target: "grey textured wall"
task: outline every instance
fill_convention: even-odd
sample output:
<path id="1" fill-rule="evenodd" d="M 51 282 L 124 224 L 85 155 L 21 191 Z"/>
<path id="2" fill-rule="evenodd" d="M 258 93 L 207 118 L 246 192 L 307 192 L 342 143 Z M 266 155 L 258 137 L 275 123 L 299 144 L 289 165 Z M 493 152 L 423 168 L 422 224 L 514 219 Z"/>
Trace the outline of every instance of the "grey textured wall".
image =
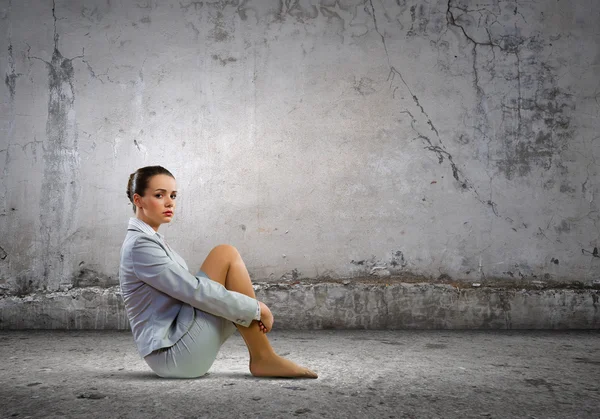
<path id="1" fill-rule="evenodd" d="M 541 281 L 591 284 L 600 277 L 599 183 L 600 139 L 600 3 L 594 0 L 560 1 L 262 1 L 84 1 L 0 0 L 0 69 L 5 77 L 0 89 L 0 293 L 7 295 L 116 284 L 120 249 L 131 209 L 125 194 L 127 175 L 142 165 L 161 164 L 175 173 L 180 191 L 178 214 L 162 231 L 194 270 L 217 243 L 231 243 L 241 251 L 254 281 L 291 281 L 309 279 L 418 276 L 432 282 Z"/>

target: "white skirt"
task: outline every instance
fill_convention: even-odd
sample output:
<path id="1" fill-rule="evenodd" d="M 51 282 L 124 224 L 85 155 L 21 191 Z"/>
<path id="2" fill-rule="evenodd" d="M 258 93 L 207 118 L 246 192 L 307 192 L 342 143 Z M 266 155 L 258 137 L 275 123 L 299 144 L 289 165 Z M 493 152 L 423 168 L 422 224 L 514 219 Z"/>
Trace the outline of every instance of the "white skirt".
<path id="1" fill-rule="evenodd" d="M 212 365 L 221 346 L 236 330 L 235 324 L 227 319 L 196 309 L 194 321 L 189 330 L 173 346 L 156 350 L 144 358 L 146 362 L 155 373 L 161 377 L 168 378 L 195 378 L 204 375 Z"/>

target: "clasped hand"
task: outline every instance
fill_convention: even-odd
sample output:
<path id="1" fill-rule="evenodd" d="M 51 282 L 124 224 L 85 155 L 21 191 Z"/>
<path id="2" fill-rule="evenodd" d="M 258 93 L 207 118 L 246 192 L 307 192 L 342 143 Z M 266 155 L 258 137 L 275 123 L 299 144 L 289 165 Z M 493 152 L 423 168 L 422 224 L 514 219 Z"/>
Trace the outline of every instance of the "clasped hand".
<path id="1" fill-rule="evenodd" d="M 260 330 L 264 333 L 268 333 L 272 328 L 274 321 L 273 315 L 268 307 L 263 302 L 259 302 L 261 313 L 261 318 L 258 323 Z"/>

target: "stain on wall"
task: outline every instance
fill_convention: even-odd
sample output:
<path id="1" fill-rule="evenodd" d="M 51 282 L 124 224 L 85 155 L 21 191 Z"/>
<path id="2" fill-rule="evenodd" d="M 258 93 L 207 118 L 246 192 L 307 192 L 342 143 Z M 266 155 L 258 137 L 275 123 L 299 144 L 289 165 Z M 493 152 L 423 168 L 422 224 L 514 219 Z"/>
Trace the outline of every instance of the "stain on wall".
<path id="1" fill-rule="evenodd" d="M 13 53 L 13 48 L 11 43 L 9 43 L 8 52 L 8 60 L 10 68 L 10 72 L 7 72 L 5 78 L 5 84 L 9 89 L 11 101 L 14 100 L 15 95 L 16 83 L 17 78 L 23 74 L 17 73 L 16 74 Z"/>
<path id="2" fill-rule="evenodd" d="M 46 61 L 37 57 L 31 57 L 45 63 L 48 74 L 48 100 L 46 130 L 43 159 L 44 163 L 43 176 L 40 192 L 40 255 L 43 266 L 43 275 L 33 279 L 32 288 L 50 285 L 59 286 L 64 284 L 71 285 L 72 244 L 69 240 L 70 235 L 76 227 L 77 213 L 80 191 L 80 169 L 77 126 L 74 107 L 75 95 L 73 59 L 63 57 L 58 48 L 59 36 L 56 29 L 57 17 L 53 6 L 52 12 L 54 21 L 54 46 L 51 61 Z"/>
<path id="3" fill-rule="evenodd" d="M 558 165 L 558 170 L 564 170 L 561 166 L 561 154 L 573 139 L 574 131 L 571 125 L 571 116 L 575 110 L 574 96 L 557 84 L 563 63 L 548 53 L 562 34 L 546 37 L 539 31 L 528 29 L 528 20 L 539 18 L 528 9 L 519 8 L 519 2 L 494 2 L 481 6 L 466 6 L 460 2 L 448 1 L 447 12 L 448 27 L 454 29 L 467 40 L 471 50 L 473 82 L 478 102 L 476 107 L 477 121 L 476 130 L 485 140 L 496 145 L 490 148 L 495 152 L 491 157 L 500 173 L 510 179 L 528 176 L 535 166 L 547 171 Z M 502 122 L 498 129 L 492 121 L 497 118 Z"/>
<path id="4" fill-rule="evenodd" d="M 72 279 L 73 288 L 79 288 L 94 287 L 107 288 L 118 284 L 118 278 L 113 276 L 109 276 L 101 272 L 94 269 L 83 266 L 80 261 L 80 267 L 78 272 Z"/>

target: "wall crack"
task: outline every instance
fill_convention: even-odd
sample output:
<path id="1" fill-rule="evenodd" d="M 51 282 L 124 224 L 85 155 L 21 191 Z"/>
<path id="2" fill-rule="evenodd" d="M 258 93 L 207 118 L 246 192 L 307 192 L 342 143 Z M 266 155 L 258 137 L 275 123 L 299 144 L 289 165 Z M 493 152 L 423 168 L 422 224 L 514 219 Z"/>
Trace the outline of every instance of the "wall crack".
<path id="1" fill-rule="evenodd" d="M 452 155 L 446 151 L 438 131 L 433 122 L 421 104 L 416 94 L 414 94 L 406 81 L 400 71 L 393 66 L 390 59 L 386 43 L 385 37 L 378 27 L 373 0 L 369 0 L 374 26 L 376 31 L 381 38 L 390 72 L 388 78 L 390 82 L 397 76 L 398 76 L 410 95 L 420 112 L 426 119 L 426 123 L 435 134 L 440 145 L 434 145 L 429 137 L 421 133 L 415 126 L 416 120 L 412 113 L 405 110 L 400 113 L 408 113 L 411 118 L 411 127 L 417 135 L 416 139 L 420 139 L 427 143 L 425 149 L 433 152 L 437 155 L 439 165 L 443 162 L 445 157 L 448 161 L 452 171 L 452 175 L 455 180 L 460 183 L 462 189 L 468 189 L 472 190 L 477 200 L 483 205 L 490 206 L 495 216 L 499 216 L 496 204 L 490 200 L 482 199 L 474 185 L 464 175 L 453 160 Z M 391 93 L 395 97 L 396 88 Z"/>

